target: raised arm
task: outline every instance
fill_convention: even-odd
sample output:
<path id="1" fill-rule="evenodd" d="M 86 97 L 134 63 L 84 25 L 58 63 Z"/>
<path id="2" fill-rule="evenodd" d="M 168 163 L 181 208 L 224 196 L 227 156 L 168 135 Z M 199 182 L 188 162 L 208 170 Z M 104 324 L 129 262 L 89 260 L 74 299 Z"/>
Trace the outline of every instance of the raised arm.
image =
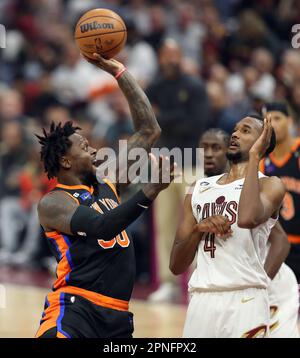
<path id="1" fill-rule="evenodd" d="M 217 215 L 204 219 L 198 225 L 192 212 L 191 201 L 191 195 L 187 194 L 184 202 L 183 221 L 179 224 L 171 252 L 169 268 L 174 275 L 179 275 L 186 271 L 193 261 L 198 248 L 198 246 L 205 233 L 213 233 L 217 235 L 226 235 L 231 233 L 231 231 L 228 219 L 224 216 Z"/>
<path id="2" fill-rule="evenodd" d="M 79 205 L 64 192 L 52 192 L 43 197 L 39 203 L 38 207 L 38 211 L 40 222 L 46 232 L 51 231 L 57 231 L 72 235 L 81 235 L 104 240 L 110 240 L 126 228 L 144 212 L 160 192 L 168 187 L 169 183 L 148 183 L 144 185 L 143 189 L 138 192 L 127 201 L 121 204 L 115 208 L 102 214 L 91 208 L 83 205 Z M 164 161 L 168 159 L 161 156 L 157 164 L 153 169 L 158 171 L 158 178 L 162 178 L 167 174 L 171 181 L 174 179 L 174 162 L 171 166 L 166 166 Z"/>
<path id="3" fill-rule="evenodd" d="M 238 227 L 251 229 L 263 223 L 276 214 L 279 209 L 285 194 L 285 187 L 279 178 L 275 177 L 267 177 L 259 179 L 258 175 L 259 167 L 259 163 L 268 147 L 270 140 L 272 130 L 270 117 L 264 121 L 264 128 L 262 134 L 254 144 L 249 153 L 249 162 L 245 179 L 239 202 L 238 217 Z"/>
<path id="4" fill-rule="evenodd" d="M 126 98 L 129 105 L 135 133 L 129 138 L 127 145 L 127 152 L 134 148 L 140 148 L 144 149 L 149 153 L 153 145 L 160 135 L 161 131 L 160 127 L 157 121 L 151 105 L 146 95 L 132 75 L 126 70 L 123 64 L 113 59 L 107 60 L 98 55 L 94 53 L 95 61 L 87 60 L 98 67 L 114 76 L 121 74 L 117 80 L 120 88 Z M 120 183 L 120 178 L 127 178 L 127 173 L 129 168 L 133 161 L 128 159 L 127 153 L 119 153 L 122 159 L 117 161 L 116 183 L 118 188 L 123 187 L 129 184 L 128 180 L 124 183 Z M 123 162 L 126 157 L 127 163 Z"/>
<path id="5" fill-rule="evenodd" d="M 269 238 L 270 248 L 266 259 L 264 267 L 266 272 L 271 279 L 275 277 L 280 268 L 282 264 L 285 260 L 289 252 L 290 248 L 290 244 L 286 234 L 279 222 L 278 221 L 272 230 Z"/>

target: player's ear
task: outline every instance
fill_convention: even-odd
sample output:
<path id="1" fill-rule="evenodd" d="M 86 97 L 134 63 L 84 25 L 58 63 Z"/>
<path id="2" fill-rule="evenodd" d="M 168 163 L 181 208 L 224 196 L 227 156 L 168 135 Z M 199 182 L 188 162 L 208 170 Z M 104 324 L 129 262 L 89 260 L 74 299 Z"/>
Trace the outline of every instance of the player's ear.
<path id="1" fill-rule="evenodd" d="M 62 156 L 60 160 L 60 163 L 61 167 L 65 168 L 66 169 L 70 169 L 71 167 L 71 163 L 70 159 L 65 156 Z"/>

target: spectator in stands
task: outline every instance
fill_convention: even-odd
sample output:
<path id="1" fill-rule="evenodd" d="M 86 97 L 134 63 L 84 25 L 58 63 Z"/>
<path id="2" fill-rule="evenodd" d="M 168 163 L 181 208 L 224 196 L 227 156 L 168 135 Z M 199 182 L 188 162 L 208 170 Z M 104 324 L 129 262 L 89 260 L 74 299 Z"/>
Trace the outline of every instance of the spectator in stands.
<path id="1" fill-rule="evenodd" d="M 209 112 L 208 99 L 204 85 L 196 78 L 182 72 L 183 55 L 179 45 L 173 40 L 166 40 L 159 52 L 159 58 L 160 70 L 159 75 L 148 88 L 147 93 L 156 113 L 158 121 L 162 129 L 161 137 L 158 143 L 158 147 L 165 147 L 171 150 L 173 148 L 191 148 L 195 149 L 197 145 L 197 140 L 208 124 L 209 118 Z M 178 210 L 184 198 L 185 184 L 172 183 L 166 192 L 156 203 L 154 208 L 157 239 L 157 254 L 158 258 L 160 286 L 161 287 L 148 298 L 153 301 L 166 301 L 174 299 L 178 296 L 178 287 L 173 276 L 169 270 L 168 263 L 169 252 L 170 252 L 175 231 L 175 226 L 171 224 L 180 214 Z M 193 162 L 189 162 L 190 170 Z"/>
<path id="2" fill-rule="evenodd" d="M 20 123 L 16 121 L 8 121 L 3 124 L 1 139 L 0 162 L 0 212 L 1 222 L 0 229 L 1 235 L 0 264 L 10 263 L 12 253 L 17 249 L 21 232 L 24 228 L 26 223 L 25 212 L 20 202 L 21 191 L 20 186 L 20 175 L 24 166 L 28 159 L 28 149 L 25 139 L 24 132 Z"/>

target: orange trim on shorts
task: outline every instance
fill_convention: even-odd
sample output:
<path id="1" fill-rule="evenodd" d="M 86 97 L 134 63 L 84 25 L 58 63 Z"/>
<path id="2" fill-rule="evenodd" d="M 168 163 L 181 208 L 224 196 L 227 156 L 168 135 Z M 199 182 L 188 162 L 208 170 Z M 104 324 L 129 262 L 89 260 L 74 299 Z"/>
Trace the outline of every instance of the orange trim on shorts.
<path id="1" fill-rule="evenodd" d="M 41 336 L 47 331 L 52 328 L 56 327 L 57 323 L 56 323 L 60 314 L 60 305 L 59 294 L 56 296 L 52 295 L 51 297 L 50 293 L 47 297 L 48 303 L 49 301 L 49 306 L 44 310 L 45 316 L 42 318 L 43 322 L 40 326 L 35 336 L 37 338 Z"/>
<path id="2" fill-rule="evenodd" d="M 93 187 L 89 187 L 85 185 L 78 185 L 70 186 L 58 183 L 56 186 L 56 187 L 64 189 L 77 190 L 84 189 L 88 191 L 92 194 L 93 194 L 94 190 L 94 188 Z"/>
<path id="3" fill-rule="evenodd" d="M 67 287 L 63 287 L 53 293 L 61 293 L 61 292 L 65 293 L 74 294 L 82 297 L 90 301 L 96 305 L 121 311 L 128 311 L 129 307 L 129 302 L 127 301 L 114 298 L 97 293 L 77 287 L 73 286 L 65 286 Z M 52 294 L 51 292 L 50 295 Z"/>
<path id="4" fill-rule="evenodd" d="M 54 289 L 56 289 L 59 287 L 65 286 L 67 284 L 66 280 L 66 276 L 71 272 L 71 268 L 67 258 L 66 252 L 67 252 L 69 248 L 63 237 L 63 235 L 58 233 L 58 232 L 53 231 L 55 232 L 45 232 L 45 235 L 54 240 L 55 240 L 61 255 L 61 259 L 58 264 L 57 267 L 56 274 L 57 272 L 57 279 L 54 284 Z"/>
<path id="5" fill-rule="evenodd" d="M 58 330 L 56 336 L 58 338 L 66 338 L 64 339 L 69 338 L 67 337 L 60 332 Z"/>
<path id="6" fill-rule="evenodd" d="M 300 235 L 288 235 L 288 241 L 293 244 L 300 244 Z"/>
<path id="7" fill-rule="evenodd" d="M 115 186 L 109 179 L 106 178 L 102 180 L 112 189 L 112 190 L 116 196 L 119 202 L 121 202 L 121 200 L 118 194 Z"/>
<path id="8" fill-rule="evenodd" d="M 77 295 L 82 297 L 88 300 L 94 304 L 99 306 L 108 308 L 120 311 L 128 311 L 129 307 L 129 302 L 127 301 L 114 298 L 73 286 L 66 286 L 61 288 L 56 291 L 49 293 L 47 297 L 49 305 L 44 311 L 45 315 L 42 319 L 43 321 L 38 330 L 35 337 L 37 338 L 44 334 L 48 330 L 54 327 L 57 327 L 57 321 L 59 317 L 60 313 L 60 294 L 65 293 Z M 67 338 L 65 337 L 58 337 L 61 338 Z"/>

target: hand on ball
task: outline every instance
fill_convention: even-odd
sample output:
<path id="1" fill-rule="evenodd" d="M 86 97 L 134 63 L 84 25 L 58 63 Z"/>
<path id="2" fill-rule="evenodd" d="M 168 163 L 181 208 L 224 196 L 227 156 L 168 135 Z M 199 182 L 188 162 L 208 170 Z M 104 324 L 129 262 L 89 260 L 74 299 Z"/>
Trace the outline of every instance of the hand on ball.
<path id="1" fill-rule="evenodd" d="M 93 53 L 94 60 L 88 57 L 83 54 L 82 55 L 88 62 L 109 73 L 114 76 L 122 70 L 125 66 L 121 63 L 114 59 L 106 59 L 100 55 L 96 53 Z"/>

